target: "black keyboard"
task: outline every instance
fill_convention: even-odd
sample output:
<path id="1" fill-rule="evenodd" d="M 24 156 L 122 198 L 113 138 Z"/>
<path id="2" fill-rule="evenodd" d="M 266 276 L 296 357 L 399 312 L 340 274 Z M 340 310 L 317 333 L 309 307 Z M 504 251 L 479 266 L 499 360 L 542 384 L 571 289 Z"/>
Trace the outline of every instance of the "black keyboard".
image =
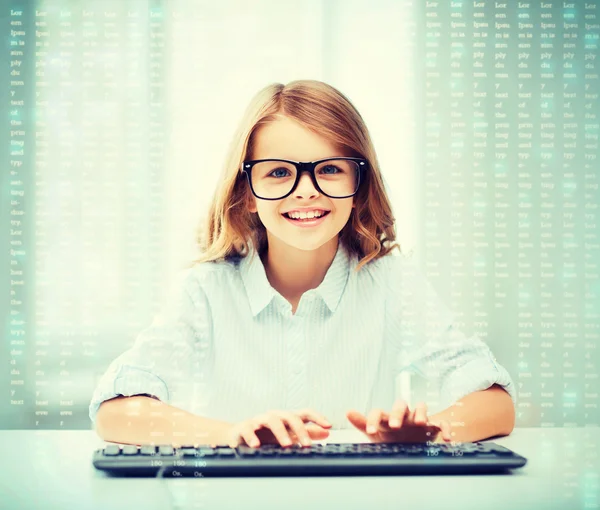
<path id="1" fill-rule="evenodd" d="M 93 466 L 111 475 L 123 476 L 183 477 L 284 476 L 403 475 L 496 473 L 525 466 L 527 459 L 504 447 L 492 442 L 458 442 L 452 443 L 337 443 L 285 446 L 265 443 L 256 448 L 241 445 L 233 449 L 228 446 L 209 445 L 173 447 L 168 445 L 159 446 L 111 444 L 95 451 L 93 457 Z"/>

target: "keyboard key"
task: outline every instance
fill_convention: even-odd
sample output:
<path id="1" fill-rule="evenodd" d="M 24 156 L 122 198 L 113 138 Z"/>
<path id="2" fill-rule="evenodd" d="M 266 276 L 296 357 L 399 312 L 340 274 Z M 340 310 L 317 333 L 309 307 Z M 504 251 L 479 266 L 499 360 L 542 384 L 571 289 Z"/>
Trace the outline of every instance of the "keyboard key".
<path id="1" fill-rule="evenodd" d="M 107 445 L 104 449 L 104 454 L 108 456 L 112 456 L 119 455 L 121 450 L 119 445 L 115 444 Z"/>
<path id="2" fill-rule="evenodd" d="M 156 446 L 152 445 L 142 445 L 140 449 L 140 454 L 145 455 L 155 455 L 156 453 Z"/>
<path id="3" fill-rule="evenodd" d="M 124 445 L 122 449 L 122 454 L 125 455 L 137 455 L 138 453 L 138 446 L 136 445 Z"/>
<path id="4" fill-rule="evenodd" d="M 174 454 L 174 449 L 172 446 L 168 445 L 162 445 L 160 446 L 159 447 L 159 455 L 164 456 L 173 456 Z"/>

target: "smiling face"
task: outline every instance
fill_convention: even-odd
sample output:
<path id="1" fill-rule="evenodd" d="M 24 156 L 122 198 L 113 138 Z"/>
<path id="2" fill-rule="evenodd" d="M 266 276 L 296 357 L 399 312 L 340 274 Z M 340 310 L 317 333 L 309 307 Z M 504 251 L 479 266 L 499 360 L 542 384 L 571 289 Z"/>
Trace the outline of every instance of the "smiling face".
<path id="1" fill-rule="evenodd" d="M 315 250 L 336 237 L 348 221 L 354 202 L 354 197 L 342 199 L 332 199 L 322 194 L 314 187 L 310 175 L 304 171 L 295 190 L 288 196 L 280 200 L 259 200 L 248 190 L 252 196 L 249 210 L 257 213 L 267 232 L 269 246 L 281 242 L 301 250 Z M 281 116 L 279 119 L 259 128 L 256 134 L 255 146 L 251 159 L 263 159 L 276 158 L 306 162 L 338 156 L 348 156 L 327 141 L 290 118 Z M 303 228 L 300 224 L 289 221 L 283 213 L 297 208 L 317 208 L 331 211 L 315 227 Z"/>

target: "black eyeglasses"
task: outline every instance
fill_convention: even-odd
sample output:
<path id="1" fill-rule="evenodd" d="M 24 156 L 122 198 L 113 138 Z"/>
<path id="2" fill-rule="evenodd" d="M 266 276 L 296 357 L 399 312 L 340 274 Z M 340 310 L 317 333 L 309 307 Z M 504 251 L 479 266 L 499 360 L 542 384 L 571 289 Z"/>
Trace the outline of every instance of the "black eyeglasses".
<path id="1" fill-rule="evenodd" d="M 352 157 L 333 157 L 311 162 L 299 162 L 282 159 L 264 159 L 244 161 L 242 167 L 254 196 L 264 200 L 279 200 L 288 196 L 296 189 L 302 172 L 309 172 L 314 186 L 318 191 L 328 197 L 338 199 L 347 198 L 355 195 L 359 188 L 362 174 L 368 167 L 367 159 Z M 284 175 L 274 175 L 284 171 Z"/>

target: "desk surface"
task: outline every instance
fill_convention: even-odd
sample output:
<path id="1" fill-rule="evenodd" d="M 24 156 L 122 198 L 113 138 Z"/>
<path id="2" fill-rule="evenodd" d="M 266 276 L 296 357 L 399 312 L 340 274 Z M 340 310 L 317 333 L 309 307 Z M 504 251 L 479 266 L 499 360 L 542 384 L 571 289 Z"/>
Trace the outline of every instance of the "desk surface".
<path id="1" fill-rule="evenodd" d="M 281 509 L 283 504 L 286 510 L 314 508 L 341 509 L 395 508 L 420 509 L 437 508 L 466 510 L 471 509 L 575 510 L 600 509 L 600 481 L 599 438 L 600 428 L 518 428 L 509 436 L 491 440 L 511 449 L 528 459 L 527 465 L 508 474 L 493 475 L 426 476 L 310 477 L 169 479 L 109 477 L 92 467 L 91 458 L 94 450 L 106 444 L 92 431 L 28 431 L 22 430 L 0 431 L 2 462 L 0 470 L 0 507 L 7 509 L 81 510 L 186 509 Z M 358 431 L 332 431 L 326 442 L 366 442 L 366 438 Z"/>

